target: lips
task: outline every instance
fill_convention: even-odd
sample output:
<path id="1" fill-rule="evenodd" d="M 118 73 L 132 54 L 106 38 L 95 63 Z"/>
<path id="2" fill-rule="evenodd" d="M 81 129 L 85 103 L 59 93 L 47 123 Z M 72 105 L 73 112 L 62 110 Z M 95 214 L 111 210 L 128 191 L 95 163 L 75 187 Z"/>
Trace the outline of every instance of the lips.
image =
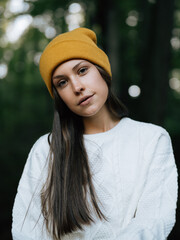
<path id="1" fill-rule="evenodd" d="M 93 94 L 91 95 L 87 95 L 81 98 L 78 104 L 79 105 L 84 102 L 88 99 L 93 96 Z"/>

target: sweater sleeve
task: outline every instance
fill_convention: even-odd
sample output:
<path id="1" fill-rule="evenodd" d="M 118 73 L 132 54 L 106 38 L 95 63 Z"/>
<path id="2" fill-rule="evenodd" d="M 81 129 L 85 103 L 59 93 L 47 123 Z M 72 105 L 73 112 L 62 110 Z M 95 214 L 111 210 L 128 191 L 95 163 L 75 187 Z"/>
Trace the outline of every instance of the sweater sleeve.
<path id="1" fill-rule="evenodd" d="M 145 149 L 143 157 L 143 162 L 149 163 L 145 178 L 146 178 L 143 188 L 134 217 L 131 221 L 125 228 L 121 230 L 116 240 L 165 240 L 169 234 L 173 227 L 175 222 L 176 207 L 177 197 L 177 169 L 175 163 L 171 142 L 169 135 L 166 130 L 162 128 L 160 132 L 156 133 L 152 140 Z"/>
<path id="2" fill-rule="evenodd" d="M 47 148 L 48 150 L 47 136 L 43 136 L 35 143 L 30 152 L 27 159 L 18 187 L 17 192 L 14 203 L 13 210 L 12 233 L 13 240 L 29 240 L 42 239 L 42 234 L 41 229 L 43 225 L 43 218 L 41 212 L 40 192 L 43 184 L 43 176 L 46 164 L 47 157 L 48 153 Z"/>

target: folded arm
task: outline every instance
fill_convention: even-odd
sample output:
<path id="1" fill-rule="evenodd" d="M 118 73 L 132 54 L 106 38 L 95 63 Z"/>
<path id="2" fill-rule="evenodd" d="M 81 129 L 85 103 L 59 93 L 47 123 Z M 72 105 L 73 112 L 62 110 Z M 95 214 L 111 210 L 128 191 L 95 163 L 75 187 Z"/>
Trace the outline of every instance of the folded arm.
<path id="1" fill-rule="evenodd" d="M 138 203 L 136 211 L 135 216 L 131 221 L 125 228 L 120 231 L 119 235 L 115 240 L 165 240 L 169 234 L 173 227 L 175 222 L 176 205 L 177 199 L 177 169 L 175 163 L 171 142 L 171 140 L 168 133 L 165 130 L 160 133 L 162 134 L 157 134 L 146 148 L 143 161 L 150 161 L 150 164 L 143 191 Z"/>

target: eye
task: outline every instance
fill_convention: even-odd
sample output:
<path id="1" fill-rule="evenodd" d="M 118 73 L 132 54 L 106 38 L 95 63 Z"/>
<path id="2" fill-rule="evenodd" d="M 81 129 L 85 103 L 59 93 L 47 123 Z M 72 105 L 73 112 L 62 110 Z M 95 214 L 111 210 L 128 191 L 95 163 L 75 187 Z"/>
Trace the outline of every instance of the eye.
<path id="1" fill-rule="evenodd" d="M 78 72 L 81 76 L 82 75 L 85 74 L 88 69 L 87 67 L 81 67 Z"/>
<path id="2" fill-rule="evenodd" d="M 67 80 L 63 79 L 57 82 L 57 87 L 62 87 L 66 86 L 67 82 Z"/>

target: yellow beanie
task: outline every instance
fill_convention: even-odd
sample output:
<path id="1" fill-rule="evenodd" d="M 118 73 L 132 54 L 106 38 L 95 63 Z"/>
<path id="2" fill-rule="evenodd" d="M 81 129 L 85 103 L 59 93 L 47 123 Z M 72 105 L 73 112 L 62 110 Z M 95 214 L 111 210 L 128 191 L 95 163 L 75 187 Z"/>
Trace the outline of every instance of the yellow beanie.
<path id="1" fill-rule="evenodd" d="M 72 59 L 85 59 L 100 66 L 111 76 L 111 69 L 108 57 L 97 45 L 96 34 L 92 30 L 85 28 L 78 28 L 76 29 L 59 35 L 52 40 L 47 46 L 41 56 L 39 66 L 41 75 L 52 97 L 53 96 L 51 79 L 53 71 L 57 66 L 66 61 Z"/>

